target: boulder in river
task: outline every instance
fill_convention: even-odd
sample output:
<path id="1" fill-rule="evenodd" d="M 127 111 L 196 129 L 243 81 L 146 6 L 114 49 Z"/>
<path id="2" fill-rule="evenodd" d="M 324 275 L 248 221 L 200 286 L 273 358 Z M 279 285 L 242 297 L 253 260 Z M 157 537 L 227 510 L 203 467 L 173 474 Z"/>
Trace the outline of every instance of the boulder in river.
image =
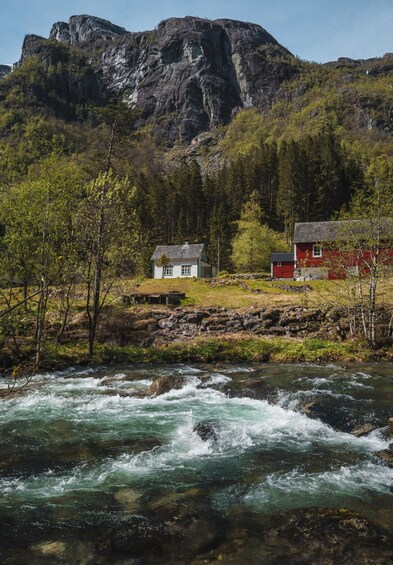
<path id="1" fill-rule="evenodd" d="M 392 468 L 393 468 L 393 444 L 390 444 L 388 449 L 379 451 L 374 454 L 380 459 L 388 466 Z"/>
<path id="2" fill-rule="evenodd" d="M 149 394 L 153 396 L 158 396 L 169 392 L 172 390 L 180 389 L 184 387 L 186 383 L 186 379 L 184 377 L 175 375 L 164 375 L 153 381 L 149 388 Z"/>
<path id="3" fill-rule="evenodd" d="M 324 423 L 331 426 L 334 430 L 345 432 L 350 432 L 355 428 L 360 425 L 359 419 L 359 415 L 353 413 L 354 408 L 349 406 L 343 399 L 327 395 L 318 395 L 303 402 L 299 409 L 299 411 L 311 418 L 320 420 Z"/>
<path id="4" fill-rule="evenodd" d="M 370 423 L 366 423 L 364 424 L 358 425 L 354 427 L 351 431 L 351 433 L 357 437 L 362 437 L 366 435 L 367 435 L 379 427 L 375 425 Z"/>
<path id="5" fill-rule="evenodd" d="M 197 433 L 200 438 L 204 441 L 217 441 L 217 435 L 216 424 L 209 422 L 200 422 L 194 426 L 193 431 Z"/>
<path id="6" fill-rule="evenodd" d="M 391 418 L 388 420 L 388 424 L 386 434 L 389 439 L 393 439 L 393 418 Z"/>
<path id="7" fill-rule="evenodd" d="M 393 440 L 393 418 L 390 418 L 385 426 L 380 428 L 381 435 L 387 440 Z"/>

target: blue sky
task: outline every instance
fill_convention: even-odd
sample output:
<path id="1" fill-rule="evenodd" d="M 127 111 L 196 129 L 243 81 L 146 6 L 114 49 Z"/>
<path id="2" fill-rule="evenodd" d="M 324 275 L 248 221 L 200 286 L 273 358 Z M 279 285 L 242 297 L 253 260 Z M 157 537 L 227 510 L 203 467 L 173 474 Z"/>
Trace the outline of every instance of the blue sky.
<path id="1" fill-rule="evenodd" d="M 53 22 L 66 21 L 74 14 L 90 14 L 105 18 L 132 31 L 140 31 L 152 29 L 163 19 L 174 16 L 192 15 L 214 19 L 222 17 L 254 22 L 262 26 L 293 53 L 304 59 L 325 62 L 343 56 L 355 58 L 367 58 L 382 55 L 386 52 L 393 52 L 393 0 L 197 0 L 0 0 L 1 43 L 0 48 L 0 63 L 6 64 L 18 61 L 24 36 L 31 33 L 47 37 Z"/>

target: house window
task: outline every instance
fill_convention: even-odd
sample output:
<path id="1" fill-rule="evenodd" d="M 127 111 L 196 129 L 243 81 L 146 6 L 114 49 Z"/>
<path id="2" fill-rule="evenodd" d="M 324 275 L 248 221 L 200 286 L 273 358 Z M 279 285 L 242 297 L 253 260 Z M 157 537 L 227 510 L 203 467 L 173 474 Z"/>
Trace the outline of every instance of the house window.
<path id="1" fill-rule="evenodd" d="M 322 247 L 319 245 L 315 245 L 317 244 L 313 245 L 313 256 L 314 258 L 318 258 L 322 257 Z"/>
<path id="2" fill-rule="evenodd" d="M 282 265 L 282 263 L 281 262 L 277 262 L 277 267 L 281 267 Z"/>
<path id="3" fill-rule="evenodd" d="M 173 275 L 173 266 L 171 265 L 167 265 L 163 267 L 164 271 L 164 277 L 172 277 Z"/>
<path id="4" fill-rule="evenodd" d="M 191 265 L 182 265 L 181 268 L 181 276 L 183 276 L 188 277 L 186 276 L 191 276 Z"/>

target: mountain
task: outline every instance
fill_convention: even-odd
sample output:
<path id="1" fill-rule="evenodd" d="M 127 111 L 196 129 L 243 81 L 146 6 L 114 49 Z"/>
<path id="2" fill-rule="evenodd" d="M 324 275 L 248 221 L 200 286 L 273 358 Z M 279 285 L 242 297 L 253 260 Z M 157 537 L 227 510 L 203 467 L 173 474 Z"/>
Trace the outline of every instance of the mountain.
<path id="1" fill-rule="evenodd" d="M 345 137 L 361 137 L 366 145 L 374 145 L 382 140 L 389 145 L 393 127 L 391 80 L 393 72 L 393 53 L 387 53 L 383 57 L 366 60 L 354 60 L 344 57 L 324 65 L 305 62 L 294 56 L 264 29 L 256 24 L 224 19 L 213 21 L 194 17 L 172 18 L 163 21 L 152 31 L 134 33 L 110 22 L 93 16 L 77 15 L 70 18 L 69 22 L 57 22 L 53 26 L 48 39 L 32 35 L 25 37 L 19 68 L 35 60 L 34 79 L 30 78 L 28 102 L 41 110 L 46 107 L 50 114 L 65 120 L 84 120 L 88 114 L 88 107 L 104 105 L 113 97 L 128 98 L 139 111 L 138 127 L 146 126 L 161 143 L 171 146 L 180 142 L 185 146 L 205 132 L 216 132 L 218 127 L 230 124 L 239 111 L 252 108 L 265 117 L 266 129 L 275 132 L 275 138 L 313 134 L 327 124 Z M 0 83 L 0 98 L 16 85 L 14 80 Z M 11 68 L 3 64 L 0 68 L 0 79 L 9 75 Z"/>
<path id="2" fill-rule="evenodd" d="M 229 20 L 212 21 L 193 17 L 173 18 L 161 22 L 155 31 L 132 33 L 105 20 L 87 15 L 70 17 L 69 23 L 59 22 L 54 24 L 48 40 L 32 35 L 26 36 L 22 51 L 22 62 L 34 55 L 53 68 L 67 57 L 67 52 L 78 51 L 93 69 L 98 82 L 96 90 L 106 96 L 124 94 L 141 110 L 140 125 L 154 123 L 158 134 L 171 142 L 180 140 L 188 142 L 202 132 L 230 122 L 231 118 L 238 109 L 256 107 L 264 111 L 269 108 L 282 82 L 293 77 L 296 71 L 291 62 L 292 55 L 259 25 Z M 89 90 L 89 86 L 79 83 L 80 90 Z M 93 92 L 91 102 L 97 102 Z M 62 50 L 55 44 L 61 44 Z"/>

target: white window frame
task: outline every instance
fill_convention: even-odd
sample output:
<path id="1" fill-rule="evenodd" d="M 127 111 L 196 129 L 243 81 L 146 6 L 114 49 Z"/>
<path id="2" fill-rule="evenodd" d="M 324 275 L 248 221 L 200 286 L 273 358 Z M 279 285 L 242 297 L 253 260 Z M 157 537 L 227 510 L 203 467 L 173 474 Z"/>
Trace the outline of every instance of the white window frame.
<path id="1" fill-rule="evenodd" d="M 281 261 L 276 263 L 278 264 L 275 266 L 279 267 L 282 267 L 282 262 Z"/>
<path id="2" fill-rule="evenodd" d="M 312 253 L 313 258 L 322 258 L 323 254 L 322 246 L 317 244 L 313 244 Z"/>
<path id="3" fill-rule="evenodd" d="M 186 265 L 181 265 L 181 276 L 183 277 L 187 277 L 192 275 L 192 265 L 188 264 Z M 187 274 L 186 272 L 187 269 Z"/>
<path id="4" fill-rule="evenodd" d="M 171 265 L 165 265 L 163 268 L 163 276 L 166 277 L 173 277 L 173 266 Z"/>

